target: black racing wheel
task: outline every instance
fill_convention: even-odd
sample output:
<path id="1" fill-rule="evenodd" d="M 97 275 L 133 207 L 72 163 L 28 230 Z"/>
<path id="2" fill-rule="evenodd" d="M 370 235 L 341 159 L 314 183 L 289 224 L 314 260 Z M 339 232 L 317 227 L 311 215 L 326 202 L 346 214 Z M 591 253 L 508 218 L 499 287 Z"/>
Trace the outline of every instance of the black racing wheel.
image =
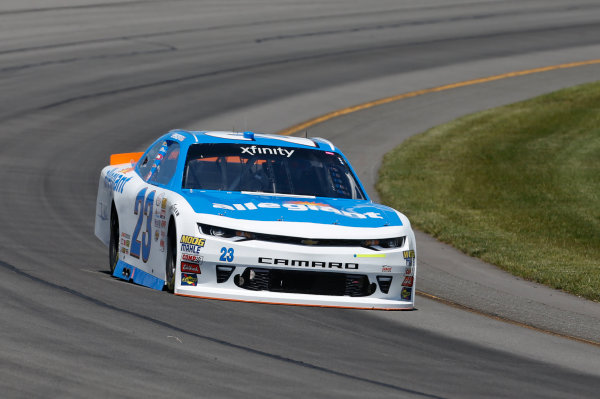
<path id="1" fill-rule="evenodd" d="M 111 274 L 113 274 L 118 261 L 119 249 L 119 225 L 118 216 L 115 208 L 113 204 L 111 211 L 110 222 L 110 231 L 109 254 L 109 267 Z"/>
<path id="2" fill-rule="evenodd" d="M 169 224 L 167 242 L 166 265 L 166 273 L 165 277 L 166 283 L 166 288 L 168 292 L 173 293 L 175 286 L 176 265 L 177 257 L 177 252 L 176 233 L 174 224 L 172 220 Z"/>

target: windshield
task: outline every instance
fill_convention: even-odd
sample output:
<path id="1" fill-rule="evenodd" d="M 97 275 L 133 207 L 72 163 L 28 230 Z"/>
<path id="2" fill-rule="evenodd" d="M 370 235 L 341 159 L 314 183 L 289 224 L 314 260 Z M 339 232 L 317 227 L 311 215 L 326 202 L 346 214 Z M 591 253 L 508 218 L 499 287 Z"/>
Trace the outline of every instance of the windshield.
<path id="1" fill-rule="evenodd" d="M 194 144 L 190 146 L 186 161 L 182 188 L 190 189 L 260 192 L 293 195 L 359 199 L 366 199 L 344 159 L 337 153 L 312 149 L 239 144 L 217 143 L 219 144 Z"/>

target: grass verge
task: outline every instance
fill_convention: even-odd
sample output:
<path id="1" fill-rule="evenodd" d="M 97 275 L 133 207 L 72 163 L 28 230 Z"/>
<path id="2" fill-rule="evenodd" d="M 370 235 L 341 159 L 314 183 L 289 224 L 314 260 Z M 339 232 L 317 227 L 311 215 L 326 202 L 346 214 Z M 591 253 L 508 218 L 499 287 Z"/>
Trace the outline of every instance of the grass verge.
<path id="1" fill-rule="evenodd" d="M 600 301 L 600 82 L 566 89 L 526 101 L 464 117 L 411 138 L 385 156 L 377 187 L 383 202 L 405 213 L 415 227 L 471 255 L 498 266 L 516 275 L 596 301 Z"/>

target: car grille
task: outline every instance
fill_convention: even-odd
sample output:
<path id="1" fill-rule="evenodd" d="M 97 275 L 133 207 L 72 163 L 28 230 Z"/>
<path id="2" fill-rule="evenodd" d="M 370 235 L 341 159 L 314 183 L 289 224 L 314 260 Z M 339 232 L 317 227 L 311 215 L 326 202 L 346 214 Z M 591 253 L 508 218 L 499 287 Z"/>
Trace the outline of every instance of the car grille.
<path id="1" fill-rule="evenodd" d="M 227 281 L 229 279 L 235 268 L 231 266 L 217 265 L 216 267 L 217 283 L 223 283 Z"/>
<path id="2" fill-rule="evenodd" d="M 393 277 L 391 276 L 377 276 L 377 281 L 379 285 L 379 287 L 382 293 L 387 294 L 389 293 L 389 291 L 392 281 Z"/>
<path id="3" fill-rule="evenodd" d="M 328 272 L 304 271 L 258 268 L 246 268 L 241 275 L 236 275 L 234 279 L 235 284 L 241 288 L 256 291 L 265 291 L 291 293 L 321 295 L 358 297 L 371 295 L 375 290 L 376 284 L 370 283 L 367 275 Z"/>
<path id="4" fill-rule="evenodd" d="M 256 240 L 289 244 L 319 246 L 331 246 L 354 247 L 358 247 L 362 246 L 363 240 L 341 239 L 311 239 L 296 237 L 277 235 L 255 233 Z"/>

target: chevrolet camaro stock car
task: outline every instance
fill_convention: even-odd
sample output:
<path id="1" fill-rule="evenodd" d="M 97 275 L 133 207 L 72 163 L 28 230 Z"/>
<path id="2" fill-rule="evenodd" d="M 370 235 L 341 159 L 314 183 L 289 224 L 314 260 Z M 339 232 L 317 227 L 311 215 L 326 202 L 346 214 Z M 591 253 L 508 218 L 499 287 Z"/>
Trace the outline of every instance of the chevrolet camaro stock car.
<path id="1" fill-rule="evenodd" d="M 343 154 L 329 141 L 319 138 L 305 138 L 253 133 L 173 130 L 157 140 L 143 153 L 114 154 L 100 176 L 96 208 L 95 234 L 109 249 L 109 264 L 113 276 L 155 289 L 169 291 L 178 295 L 216 299 L 285 304 L 377 309 L 414 309 L 416 265 L 415 237 L 407 218 L 396 210 L 372 202 Z"/>

